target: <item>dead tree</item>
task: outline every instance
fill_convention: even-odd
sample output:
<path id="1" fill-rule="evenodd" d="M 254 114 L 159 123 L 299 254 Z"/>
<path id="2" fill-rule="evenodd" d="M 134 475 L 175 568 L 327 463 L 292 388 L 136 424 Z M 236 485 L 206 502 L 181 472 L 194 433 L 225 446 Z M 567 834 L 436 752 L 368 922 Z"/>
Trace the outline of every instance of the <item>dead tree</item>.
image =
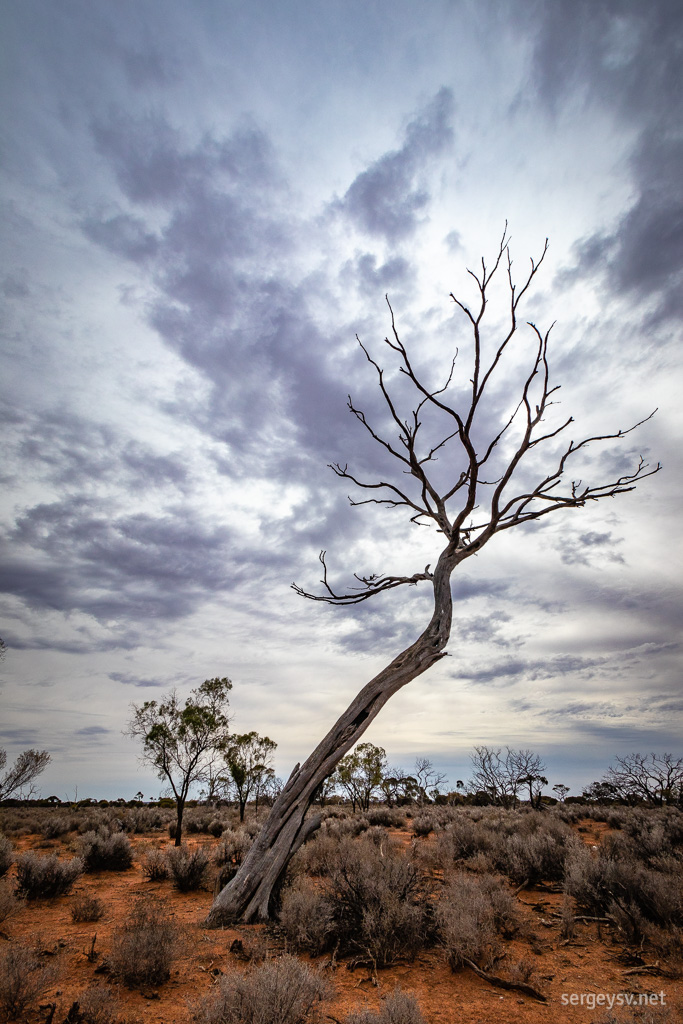
<path id="1" fill-rule="evenodd" d="M 413 522 L 435 526 L 442 543 L 436 562 L 411 576 L 355 575 L 352 588 L 338 593 L 329 582 L 325 551 L 319 556 L 323 568 L 322 593 L 312 594 L 293 583 L 294 590 L 303 597 L 342 606 L 361 603 L 394 588 L 426 582 L 433 590 L 433 614 L 421 635 L 374 678 L 365 685 L 303 765 L 296 765 L 238 873 L 217 896 L 207 919 L 209 925 L 268 919 L 273 893 L 291 857 L 319 824 L 319 818 L 305 818 L 318 787 L 368 727 L 391 696 L 445 656 L 452 620 L 451 576 L 457 567 L 477 553 L 497 534 L 550 515 L 633 490 L 637 481 L 656 472 L 641 458 L 631 471 L 606 482 L 586 484 L 567 476 L 588 445 L 621 439 L 641 424 L 577 441 L 564 441 L 572 416 L 553 427 L 544 424 L 558 386 L 551 386 L 548 359 L 549 334 L 530 322 L 532 349 L 520 381 L 515 408 L 507 409 L 489 435 L 483 436 L 492 410 L 484 405 L 501 376 L 517 330 L 519 306 L 544 260 L 548 242 L 519 287 L 514 282 L 506 230 L 491 268 L 483 260 L 477 273 L 469 271 L 479 293 L 473 309 L 451 295 L 470 326 L 472 338 L 472 362 L 463 383 L 457 386 L 455 353 L 445 385 L 435 388 L 425 383 L 402 342 L 388 298 L 391 332 L 385 343 L 398 360 L 400 372 L 416 394 L 412 413 L 404 420 L 385 379 L 385 373 L 358 338 L 368 362 L 376 373 L 379 388 L 398 437 L 398 442 L 383 437 L 349 396 L 349 409 L 376 442 L 399 463 L 398 481 L 365 482 L 354 476 L 347 465 L 331 465 L 337 476 L 366 491 L 368 497 L 350 504 L 370 503 L 407 509 Z M 493 279 L 500 272 L 507 277 L 507 322 L 492 351 L 484 344 L 483 325 Z M 522 460 L 543 445 L 550 467 L 539 472 Z M 423 420 L 437 433 L 423 444 Z M 445 463 L 453 472 L 445 482 L 440 469 Z"/>

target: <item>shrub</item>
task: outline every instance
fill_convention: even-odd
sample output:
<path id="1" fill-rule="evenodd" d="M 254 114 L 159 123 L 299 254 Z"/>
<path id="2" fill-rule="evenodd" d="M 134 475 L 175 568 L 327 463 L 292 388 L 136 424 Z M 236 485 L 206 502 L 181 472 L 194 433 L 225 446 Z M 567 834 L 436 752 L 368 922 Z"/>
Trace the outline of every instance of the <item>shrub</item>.
<path id="1" fill-rule="evenodd" d="M 85 893 L 80 893 L 73 899 L 70 910 L 73 923 L 88 922 L 98 921 L 104 914 L 104 904 L 98 897 L 89 895 Z"/>
<path id="2" fill-rule="evenodd" d="M 56 814 L 46 818 L 41 822 L 40 829 L 40 833 L 47 839 L 57 839 L 69 832 L 69 819 L 63 816 L 60 812 L 56 812 Z"/>
<path id="3" fill-rule="evenodd" d="M 5 836 L 0 834 L 0 878 L 8 871 L 14 860 L 12 843 Z"/>
<path id="4" fill-rule="evenodd" d="M 406 823 L 405 814 L 400 810 L 396 808 L 391 809 L 383 806 L 370 807 L 366 815 L 370 825 L 380 825 L 389 828 L 400 828 L 404 827 Z"/>
<path id="5" fill-rule="evenodd" d="M 355 953 L 368 958 L 378 967 L 388 965 L 403 957 L 412 957 L 424 945 L 427 932 L 427 912 L 428 904 L 417 868 L 410 862 L 401 849 L 389 840 L 381 848 L 364 837 L 355 841 L 345 840 L 339 844 L 336 861 L 330 869 L 324 892 L 332 911 L 335 926 L 334 934 L 343 953 Z"/>
<path id="6" fill-rule="evenodd" d="M 189 848 L 183 845 L 170 850 L 167 855 L 168 867 L 175 886 L 179 891 L 184 892 L 195 890 L 203 886 L 209 863 L 209 856 L 203 848 L 199 847 Z"/>
<path id="7" fill-rule="evenodd" d="M 2 879 L 0 882 L 0 924 L 6 920 L 18 907 L 18 902 L 15 898 L 11 884 L 9 879 Z"/>
<path id="8" fill-rule="evenodd" d="M 167 859 L 164 853 L 160 850 L 156 848 L 152 848 L 144 853 L 141 859 L 141 864 L 142 870 L 146 878 L 150 881 L 162 881 L 167 879 L 169 875 L 169 869 Z"/>
<path id="9" fill-rule="evenodd" d="M 331 832 L 325 826 L 300 849 L 290 863 L 288 871 L 291 876 L 299 872 L 318 877 L 327 875 L 336 858 L 339 844 L 339 837 L 329 833 Z"/>
<path id="10" fill-rule="evenodd" d="M 168 979 L 171 966 L 179 952 L 180 941 L 178 928 L 159 905 L 146 901 L 139 901 L 123 924 L 116 929 L 113 935 L 109 963 L 113 973 L 128 985 L 147 984 L 160 984 Z"/>
<path id="11" fill-rule="evenodd" d="M 220 841 L 214 851 L 214 863 L 219 866 L 231 864 L 237 869 L 244 859 L 253 843 L 251 836 L 243 829 L 237 830 L 227 829 L 222 832 Z"/>
<path id="12" fill-rule="evenodd" d="M 423 837 L 428 835 L 434 830 L 436 823 L 435 817 L 428 811 L 423 811 L 415 815 L 412 821 L 412 830 L 414 835 Z"/>
<path id="13" fill-rule="evenodd" d="M 440 937 L 446 951 L 449 964 L 454 971 L 462 966 L 467 959 L 487 968 L 494 962 L 499 946 L 498 935 L 511 936 L 517 928 L 517 916 L 513 898 L 500 879 L 492 875 L 477 877 L 460 873 L 453 877 L 437 903 L 436 918 Z"/>
<path id="14" fill-rule="evenodd" d="M 73 858 L 67 861 L 60 860 L 55 853 L 44 858 L 33 853 L 24 853 L 17 858 L 17 894 L 30 899 L 55 897 L 68 893 L 76 879 L 83 873 L 83 862 L 78 858 Z"/>
<path id="15" fill-rule="evenodd" d="M 103 831 L 97 832 L 90 832 L 83 835 L 79 845 L 79 852 L 87 872 L 97 872 L 105 870 L 121 871 L 129 869 L 133 862 L 133 851 L 130 841 L 127 836 L 119 832 L 112 834 Z"/>
<path id="16" fill-rule="evenodd" d="M 399 988 L 383 1000 L 381 1007 L 378 1011 L 364 1010 L 354 1012 L 347 1016 L 345 1024 L 426 1024 L 425 1019 L 414 996 L 404 993 Z"/>
<path id="17" fill-rule="evenodd" d="M 111 989 L 105 986 L 94 985 L 85 990 L 80 996 L 78 1002 L 79 1021 L 83 1024 L 118 1024 L 120 1019 L 119 1012 L 119 1003 Z"/>
<path id="18" fill-rule="evenodd" d="M 14 1020 L 25 1013 L 26 1009 L 53 983 L 59 973 L 55 963 L 47 964 L 33 951 L 24 946 L 10 943 L 0 961 L 0 1006 L 5 1012 L 9 1020 Z"/>
<path id="19" fill-rule="evenodd" d="M 677 875 L 663 874 L 647 868 L 633 860 L 613 860 L 601 854 L 593 858 L 588 851 L 580 849 L 569 859 L 565 876 L 565 889 L 575 900 L 578 906 L 590 914 L 601 915 L 609 913 L 631 941 L 638 941 L 646 931 L 643 922 L 671 929 L 683 927 L 683 893 Z"/>
<path id="20" fill-rule="evenodd" d="M 194 1007 L 192 1019 L 195 1024 L 303 1024 L 314 1021 L 317 1017 L 318 1004 L 329 995 L 329 986 L 320 973 L 301 963 L 294 956 L 284 955 L 266 962 L 243 975 L 236 971 L 230 972 L 221 979 L 218 991 L 210 994 Z"/>
<path id="21" fill-rule="evenodd" d="M 305 951 L 317 956 L 324 951 L 334 930 L 332 906 L 320 889 L 304 879 L 297 879 L 283 894 L 279 917 L 280 925 L 290 944 L 297 951 Z"/>

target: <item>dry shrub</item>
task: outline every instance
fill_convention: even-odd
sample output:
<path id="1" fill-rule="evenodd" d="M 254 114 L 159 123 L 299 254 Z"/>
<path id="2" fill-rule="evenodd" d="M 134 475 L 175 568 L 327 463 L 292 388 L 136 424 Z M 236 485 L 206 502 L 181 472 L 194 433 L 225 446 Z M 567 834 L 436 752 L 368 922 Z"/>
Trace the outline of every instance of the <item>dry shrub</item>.
<path id="1" fill-rule="evenodd" d="M 569 827 L 562 822 L 537 812 L 529 812 L 524 816 L 517 819 L 518 825 L 514 832 L 508 836 L 496 859 L 496 866 L 517 882 L 527 881 L 533 883 L 542 880 L 563 880 L 566 858 L 581 845 Z"/>
<path id="2" fill-rule="evenodd" d="M 339 836 L 331 834 L 326 822 L 318 834 L 314 835 L 295 855 L 289 865 L 288 872 L 291 876 L 302 873 L 316 877 L 322 877 L 328 873 L 328 869 L 334 862 L 338 850 Z"/>
<path id="3" fill-rule="evenodd" d="M 8 1020 L 16 1020 L 21 1016 L 25 1019 L 25 1012 L 57 978 L 59 972 L 56 963 L 47 963 L 34 951 L 22 945 L 10 943 L 0 961 L 0 1006 L 4 1010 Z"/>
<path id="4" fill-rule="evenodd" d="M 12 864 L 14 859 L 12 842 L 5 836 L 0 833 L 0 878 L 8 871 Z"/>
<path id="5" fill-rule="evenodd" d="M 431 833 L 435 828 L 437 824 L 436 818 L 428 811 L 422 811 L 416 814 L 412 820 L 412 831 L 415 836 L 425 837 Z"/>
<path id="6" fill-rule="evenodd" d="M 167 980 L 170 974 L 170 968 L 180 951 L 180 937 L 178 928 L 160 905 L 146 900 L 138 902 L 122 925 L 114 931 L 109 961 L 112 972 L 130 986 L 144 984 L 159 984 Z"/>
<path id="7" fill-rule="evenodd" d="M 170 849 L 167 854 L 167 864 L 175 887 L 182 892 L 194 891 L 202 887 L 204 883 L 209 865 L 209 856 L 202 847 L 189 848 L 185 845 Z"/>
<path id="8" fill-rule="evenodd" d="M 79 1021 L 83 1024 L 117 1024 L 121 1020 L 119 1002 L 109 987 L 97 985 L 93 985 L 84 991 L 80 996 L 78 1002 Z"/>
<path id="9" fill-rule="evenodd" d="M 73 900 L 70 908 L 71 918 L 74 923 L 87 922 L 93 922 L 101 919 L 104 913 L 104 904 L 98 897 L 89 895 L 86 893 L 79 893 Z"/>
<path id="10" fill-rule="evenodd" d="M 106 831 L 95 832 L 91 831 L 83 835 L 79 844 L 79 852 L 87 872 L 97 872 L 107 870 L 119 871 L 129 869 L 133 862 L 133 850 L 129 839 L 125 834 L 118 832 L 113 834 Z"/>
<path id="11" fill-rule="evenodd" d="M 220 841 L 214 851 L 214 863 L 220 867 L 230 864 L 237 868 L 242 863 L 253 843 L 252 837 L 243 829 L 236 830 L 227 829 L 221 833 Z"/>
<path id="12" fill-rule="evenodd" d="M 334 930 L 332 908 L 328 900 L 322 892 L 305 878 L 299 878 L 284 891 L 279 917 L 280 925 L 290 944 L 296 951 L 305 951 L 315 955 L 322 953 L 328 945 Z"/>
<path id="13" fill-rule="evenodd" d="M 218 989 L 194 1006 L 192 1019 L 195 1024 L 309 1024 L 319 1018 L 319 1003 L 329 995 L 329 986 L 320 973 L 301 963 L 290 954 L 267 961 L 243 975 L 233 969 L 221 979 Z"/>
<path id="14" fill-rule="evenodd" d="M 153 848 L 146 851 L 141 858 L 140 861 L 143 873 L 148 880 L 153 882 L 166 880 L 169 875 L 169 869 L 166 856 L 162 851 L 157 848 Z"/>
<path id="15" fill-rule="evenodd" d="M 40 826 L 40 833 L 47 839 L 57 839 L 69 832 L 69 819 L 57 811 L 54 816 L 47 817 L 42 822 Z"/>
<path id="16" fill-rule="evenodd" d="M 50 898 L 68 893 L 76 879 L 83 873 L 83 863 L 80 858 L 73 858 L 67 861 L 59 860 L 56 854 L 44 857 L 31 853 L 24 853 L 17 858 L 17 894 L 31 900 L 38 898 Z"/>
<path id="17" fill-rule="evenodd" d="M 449 964 L 454 971 L 462 966 L 465 960 L 471 960 L 485 968 L 492 965 L 499 949 L 499 934 L 509 937 L 517 931 L 518 921 L 514 899 L 500 878 L 492 875 L 476 876 L 459 873 L 451 878 L 437 904 L 436 918 L 439 935 L 446 951 Z"/>
<path id="18" fill-rule="evenodd" d="M 18 907 L 18 901 L 14 894 L 12 885 L 9 879 L 2 879 L 0 882 L 0 924 L 2 923 L 15 912 Z"/>
<path id="19" fill-rule="evenodd" d="M 403 828 L 406 824 L 406 820 L 405 813 L 397 808 L 390 808 L 382 805 L 374 807 L 370 807 L 366 814 L 366 816 L 371 826 L 380 825 L 389 828 Z"/>
<path id="20" fill-rule="evenodd" d="M 399 988 L 383 1000 L 381 1007 L 377 1011 L 363 1010 L 352 1012 L 346 1019 L 345 1024 L 426 1024 L 425 1019 L 414 996 L 404 993 Z"/>
<path id="21" fill-rule="evenodd" d="M 680 955 L 683 939 L 683 886 L 679 871 L 669 874 L 653 870 L 632 859 L 611 859 L 602 852 L 594 858 L 586 850 L 579 850 L 568 861 L 565 879 L 565 890 L 586 913 L 598 916 L 608 915 L 613 921 L 620 936 L 631 944 L 647 943 L 666 955 Z"/>
<path id="22" fill-rule="evenodd" d="M 424 946 L 428 930 L 427 920 L 428 903 L 418 870 L 406 856 L 401 847 L 386 839 L 379 847 L 370 839 L 363 837 L 354 841 L 346 839 L 338 845 L 336 861 L 330 868 L 324 891 L 333 916 L 335 940 L 339 942 L 341 953 L 355 953 L 368 958 L 378 967 L 385 966 L 403 957 L 412 957 Z"/>

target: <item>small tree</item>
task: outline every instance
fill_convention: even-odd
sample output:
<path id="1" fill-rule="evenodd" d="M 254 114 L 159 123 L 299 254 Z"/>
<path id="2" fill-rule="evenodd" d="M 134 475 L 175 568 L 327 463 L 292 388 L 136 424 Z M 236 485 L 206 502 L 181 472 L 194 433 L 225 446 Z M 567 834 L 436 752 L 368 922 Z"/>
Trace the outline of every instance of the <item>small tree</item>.
<path id="1" fill-rule="evenodd" d="M 274 774 L 272 767 L 273 754 L 278 744 L 266 736 L 261 738 L 255 730 L 246 734 L 232 737 L 224 753 L 224 760 L 238 799 L 240 821 L 244 821 L 245 809 L 248 801 L 253 794 L 256 798 L 260 795 L 269 776 Z"/>
<path id="2" fill-rule="evenodd" d="M 683 758 L 674 758 L 669 752 L 662 755 L 633 753 L 623 757 L 617 757 L 615 764 L 608 769 L 603 781 L 614 789 L 617 795 L 632 802 L 641 800 L 660 807 L 665 803 L 674 803 L 679 799 L 683 788 Z"/>
<path id="3" fill-rule="evenodd" d="M 340 760 L 336 774 L 337 783 L 346 793 L 351 801 L 354 812 L 357 804 L 364 812 L 368 810 L 373 795 L 380 787 L 387 765 L 386 753 L 384 749 L 368 742 L 357 746 L 354 751 Z"/>
<path id="4" fill-rule="evenodd" d="M 552 787 L 559 801 L 562 803 L 564 802 L 567 796 L 570 791 L 570 787 L 569 787 L 564 784 L 558 783 Z"/>
<path id="5" fill-rule="evenodd" d="M 387 769 L 380 784 L 380 788 L 388 807 L 392 808 L 395 803 L 405 803 L 417 799 L 418 793 L 418 782 L 415 777 L 406 773 L 402 767 L 394 767 Z"/>
<path id="6" fill-rule="evenodd" d="M 183 812 L 190 788 L 204 777 L 207 764 L 213 753 L 227 744 L 229 719 L 225 709 L 232 684 L 229 679 L 216 677 L 205 681 L 182 704 L 175 689 L 160 701 L 148 701 L 141 705 L 131 704 L 132 716 L 126 733 L 143 741 L 142 761 L 155 769 L 159 778 L 167 780 L 175 796 L 177 815 L 175 846 L 181 846 Z"/>
<path id="7" fill-rule="evenodd" d="M 639 480 L 658 471 L 640 458 L 632 469 L 589 483 L 571 476 L 571 470 L 589 445 L 622 439 L 639 425 L 567 441 L 565 432 L 574 421 L 572 416 L 547 424 L 559 385 L 550 385 L 549 334 L 530 322 L 531 350 L 521 371 L 517 359 L 508 360 L 517 331 L 520 305 L 544 260 L 548 242 L 520 285 L 514 281 L 506 227 L 492 268 L 482 260 L 479 273 L 469 272 L 476 288 L 473 308 L 454 295 L 450 295 L 471 329 L 471 357 L 463 374 L 456 374 L 457 349 L 440 384 L 429 381 L 430 371 L 416 366 L 401 338 L 390 304 L 391 331 L 385 342 L 406 387 L 413 390 L 412 408 L 403 406 L 403 396 L 390 388 L 383 369 L 359 339 L 360 347 L 374 371 L 392 431 L 387 435 L 349 398 L 349 410 L 400 471 L 381 480 L 360 480 L 345 463 L 330 465 L 336 476 L 362 489 L 367 496 L 352 505 L 372 504 L 406 511 L 413 524 L 432 526 L 437 547 L 431 563 L 410 575 L 355 573 L 350 589 L 338 589 L 330 583 L 325 552 L 320 552 L 322 593 L 312 593 L 294 583 L 298 595 L 340 606 L 355 605 L 401 587 L 426 583 L 433 593 L 433 611 L 420 636 L 362 688 L 302 766 L 297 764 L 238 873 L 216 897 L 207 923 L 269 918 L 272 891 L 295 852 L 320 822 L 305 818 L 318 787 L 363 734 L 393 694 L 444 658 L 452 623 L 451 575 L 497 534 L 633 490 Z M 484 325 L 493 279 L 504 267 L 507 321 L 492 342 Z M 548 460 L 543 468 L 532 458 L 544 449 Z M 514 399 L 504 385 L 504 380 L 518 382 Z"/>
<path id="8" fill-rule="evenodd" d="M 427 757 L 417 757 L 415 763 L 415 776 L 418 782 L 419 794 L 418 799 L 422 807 L 428 798 L 428 791 L 437 791 L 439 786 L 446 782 L 447 778 L 445 774 L 439 773 L 434 767 L 433 763 Z"/>
<path id="9" fill-rule="evenodd" d="M 8 799 L 13 793 L 23 791 L 27 786 L 29 794 L 34 790 L 33 784 L 35 779 L 44 771 L 51 759 L 50 754 L 45 750 L 28 749 L 20 754 L 13 765 L 0 779 L 0 800 Z M 5 749 L 0 749 L 0 770 L 4 769 L 7 759 L 7 755 Z"/>
<path id="10" fill-rule="evenodd" d="M 596 781 L 592 783 L 583 791 L 582 795 L 585 800 L 593 801 L 601 803 L 612 802 L 617 799 L 619 795 L 615 786 L 602 781 Z"/>

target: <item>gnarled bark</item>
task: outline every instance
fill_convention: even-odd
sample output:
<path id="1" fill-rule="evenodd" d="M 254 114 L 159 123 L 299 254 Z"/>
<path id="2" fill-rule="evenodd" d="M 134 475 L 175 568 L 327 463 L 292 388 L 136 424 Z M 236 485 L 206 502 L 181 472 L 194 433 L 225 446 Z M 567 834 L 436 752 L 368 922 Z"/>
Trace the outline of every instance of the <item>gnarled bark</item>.
<path id="1" fill-rule="evenodd" d="M 452 617 L 451 574 L 462 556 L 452 541 L 442 552 L 433 575 L 434 609 L 430 624 L 416 641 L 366 684 L 304 764 L 296 767 L 272 808 L 270 815 L 236 875 L 216 898 L 207 919 L 207 925 L 216 926 L 240 920 L 247 922 L 268 919 L 271 897 L 290 859 L 320 823 L 319 817 L 304 820 L 317 787 L 335 768 L 338 762 L 358 740 L 391 696 L 446 655 L 444 649 L 450 637 Z"/>

